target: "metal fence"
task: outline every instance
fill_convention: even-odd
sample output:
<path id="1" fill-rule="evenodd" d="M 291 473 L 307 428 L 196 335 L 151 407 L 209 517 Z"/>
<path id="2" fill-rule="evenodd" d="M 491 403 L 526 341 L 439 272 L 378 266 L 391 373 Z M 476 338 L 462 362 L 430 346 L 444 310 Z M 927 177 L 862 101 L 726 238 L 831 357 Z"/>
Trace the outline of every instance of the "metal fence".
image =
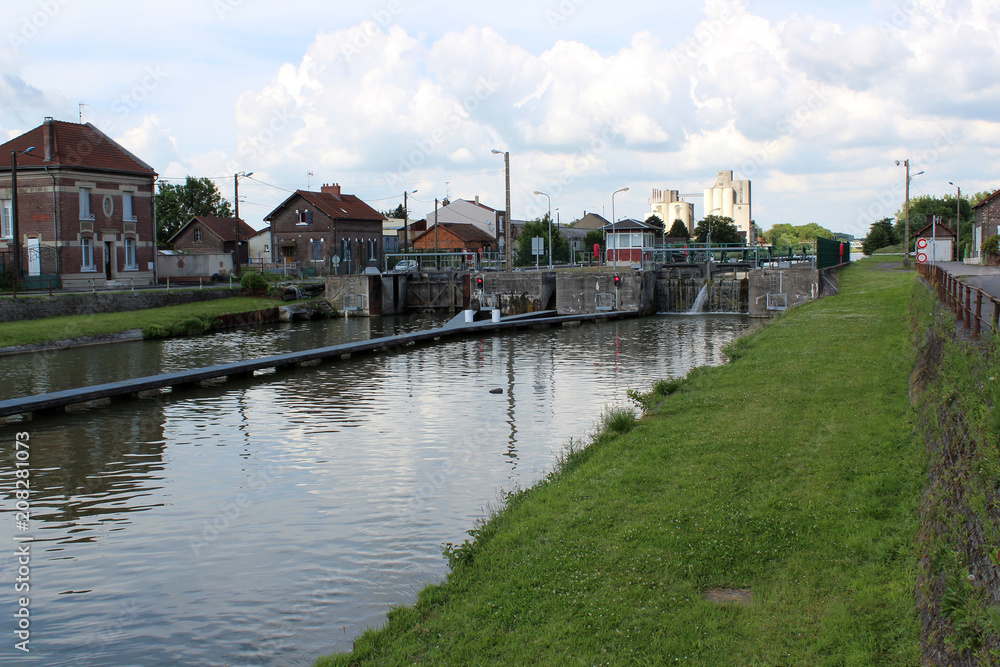
<path id="1" fill-rule="evenodd" d="M 817 268 L 821 270 L 850 263 L 851 259 L 850 254 L 850 245 L 848 242 L 838 241 L 821 238 L 816 238 L 816 262 Z"/>
<path id="2" fill-rule="evenodd" d="M 973 339 L 978 339 L 984 324 L 996 332 L 1000 318 L 1000 300 L 982 289 L 969 284 L 948 272 L 941 265 L 917 264 L 918 271 L 929 282 L 936 291 L 940 300 L 948 306 L 956 315 L 956 322 L 961 322 L 964 329 L 971 330 Z M 987 317 L 983 315 L 984 303 L 986 301 Z"/>

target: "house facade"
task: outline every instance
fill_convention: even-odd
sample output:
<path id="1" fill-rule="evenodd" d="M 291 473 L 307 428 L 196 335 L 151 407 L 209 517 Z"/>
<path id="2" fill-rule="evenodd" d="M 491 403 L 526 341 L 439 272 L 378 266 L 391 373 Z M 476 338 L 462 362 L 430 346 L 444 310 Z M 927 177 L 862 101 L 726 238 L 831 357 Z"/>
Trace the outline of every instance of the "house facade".
<path id="1" fill-rule="evenodd" d="M 360 274 L 369 266 L 383 266 L 383 215 L 354 195 L 342 194 L 340 184 L 322 185 L 320 192 L 298 190 L 263 219 L 271 225 L 275 265 L 291 265 L 320 274 Z"/>
<path id="2" fill-rule="evenodd" d="M 273 242 L 271 236 L 271 228 L 267 227 L 263 229 L 255 232 L 248 240 L 249 259 L 249 264 L 260 266 L 273 263 L 272 254 Z"/>
<path id="3" fill-rule="evenodd" d="M 982 256 L 981 248 L 984 241 L 991 236 L 1000 234 L 1000 189 L 974 206 L 973 240 L 972 257 L 980 261 Z"/>
<path id="4" fill-rule="evenodd" d="M 454 223 L 439 223 L 430 227 L 425 231 L 420 233 L 413 241 L 413 249 L 417 251 L 432 252 L 468 252 L 481 251 L 486 252 L 494 248 L 495 240 L 491 235 L 475 225 Z"/>
<path id="5" fill-rule="evenodd" d="M 914 233 L 915 256 L 918 263 L 932 263 L 942 261 L 954 261 L 957 249 L 957 233 L 934 215 L 927 215 L 927 225 Z"/>
<path id="6" fill-rule="evenodd" d="M 213 216 L 195 216 L 182 226 L 168 241 L 174 250 L 194 254 L 233 254 L 237 241 L 237 228 L 239 232 L 240 264 L 245 265 L 249 263 L 249 242 L 258 232 L 241 220 L 237 222 L 237 218 L 224 218 Z"/>
<path id="7" fill-rule="evenodd" d="M 494 239 L 495 247 L 500 247 L 502 243 L 504 213 L 480 203 L 478 195 L 474 200 L 468 200 L 460 199 L 452 201 L 447 200 L 435 211 L 428 212 L 425 217 L 428 227 L 436 223 L 472 224 L 488 234 Z"/>
<path id="8" fill-rule="evenodd" d="M 606 251 L 606 261 L 609 266 L 617 267 L 622 266 L 641 266 L 644 261 L 651 261 L 654 246 L 662 236 L 662 230 L 659 226 L 632 219 L 625 219 L 614 223 L 610 223 L 604 227 L 607 236 Z"/>
<path id="9" fill-rule="evenodd" d="M 153 202 L 155 170 L 91 124 L 78 124 L 46 118 L 41 126 L 0 145 L 0 248 L 5 269 L 11 265 L 15 246 L 20 256 L 20 280 L 26 288 L 102 286 L 121 283 L 150 284 L 155 280 L 156 231 Z M 17 240 L 13 236 L 12 151 L 17 153 Z"/>

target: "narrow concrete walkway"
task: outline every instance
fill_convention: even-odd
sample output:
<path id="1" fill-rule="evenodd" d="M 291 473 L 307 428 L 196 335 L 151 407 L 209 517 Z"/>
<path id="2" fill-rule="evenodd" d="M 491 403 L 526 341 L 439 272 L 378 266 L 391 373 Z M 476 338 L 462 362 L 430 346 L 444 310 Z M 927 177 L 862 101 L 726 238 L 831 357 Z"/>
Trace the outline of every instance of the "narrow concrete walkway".
<path id="1" fill-rule="evenodd" d="M 961 278 L 968 284 L 984 291 L 994 297 L 1000 298 L 1000 266 L 967 265 L 961 262 L 937 262 L 936 264 L 952 275 Z"/>

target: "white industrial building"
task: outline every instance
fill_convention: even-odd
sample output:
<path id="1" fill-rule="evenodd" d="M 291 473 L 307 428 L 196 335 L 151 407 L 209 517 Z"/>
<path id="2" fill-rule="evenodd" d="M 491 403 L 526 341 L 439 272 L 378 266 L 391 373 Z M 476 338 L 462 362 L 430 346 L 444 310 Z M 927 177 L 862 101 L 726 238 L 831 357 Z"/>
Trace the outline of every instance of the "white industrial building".
<path id="1" fill-rule="evenodd" d="M 731 170 L 718 172 L 717 180 L 714 187 L 704 189 L 704 216 L 715 215 L 732 218 L 737 229 L 744 237 L 748 243 L 753 243 L 755 239 L 752 233 L 751 198 L 751 185 L 749 180 L 733 181 L 733 174 Z"/>
<path id="2" fill-rule="evenodd" d="M 664 224 L 664 234 L 668 233 L 675 220 L 681 220 L 686 226 L 691 235 L 694 231 L 694 208 L 693 203 L 682 201 L 677 190 L 665 190 L 653 189 L 651 203 L 652 215 L 656 215 Z"/>
<path id="3" fill-rule="evenodd" d="M 652 189 L 651 213 L 663 220 L 666 234 L 675 220 L 681 220 L 693 236 L 696 224 L 693 203 L 685 201 L 681 197 L 704 197 L 704 217 L 711 215 L 731 218 L 737 229 L 750 244 L 756 241 L 753 235 L 753 222 L 751 212 L 751 185 L 749 180 L 733 180 L 733 171 L 718 171 L 717 181 L 712 187 L 704 189 L 703 194 L 681 194 L 676 190 Z"/>

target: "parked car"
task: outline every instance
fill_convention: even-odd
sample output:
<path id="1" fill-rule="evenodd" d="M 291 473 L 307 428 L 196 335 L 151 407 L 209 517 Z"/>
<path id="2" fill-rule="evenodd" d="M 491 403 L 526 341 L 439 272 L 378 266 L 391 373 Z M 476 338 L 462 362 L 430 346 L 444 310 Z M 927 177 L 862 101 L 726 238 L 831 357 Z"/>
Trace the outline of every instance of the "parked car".
<path id="1" fill-rule="evenodd" d="M 402 260 L 396 264 L 393 270 L 400 272 L 413 272 L 418 270 L 418 262 L 415 260 Z"/>

